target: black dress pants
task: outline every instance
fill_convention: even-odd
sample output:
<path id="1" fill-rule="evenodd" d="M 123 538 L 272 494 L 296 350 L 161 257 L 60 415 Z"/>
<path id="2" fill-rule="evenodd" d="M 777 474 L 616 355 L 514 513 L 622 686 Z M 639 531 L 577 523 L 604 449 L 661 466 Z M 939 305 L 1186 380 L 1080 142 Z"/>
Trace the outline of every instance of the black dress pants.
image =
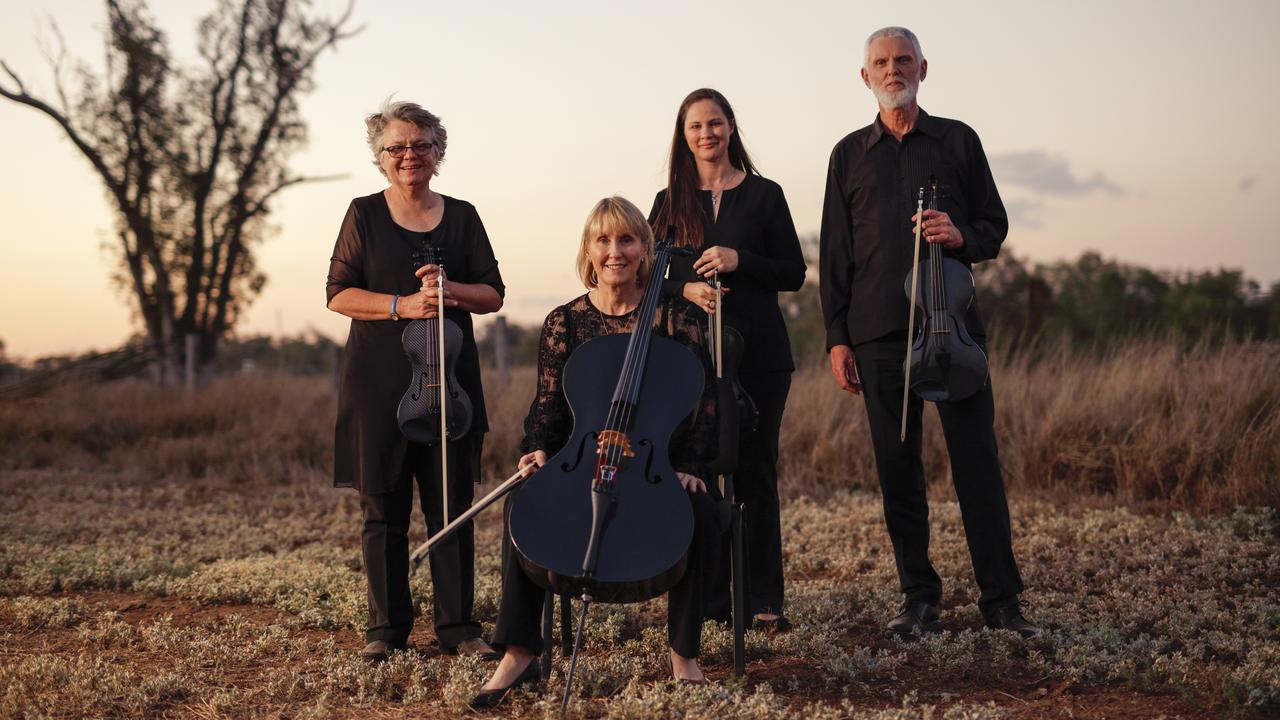
<path id="1" fill-rule="evenodd" d="M 699 655 L 703 615 L 703 580 L 708 564 L 714 557 L 707 552 L 709 535 L 718 532 L 715 499 L 707 493 L 691 493 L 690 498 L 694 514 L 694 532 L 690 544 L 685 573 L 668 592 L 668 633 L 670 647 L 683 657 L 695 658 Z M 543 651 L 541 618 L 546 591 L 531 580 L 521 568 L 517 554 L 510 540 L 509 521 L 511 502 L 509 497 L 504 510 L 504 529 L 502 553 L 502 594 L 492 644 L 495 648 L 503 650 L 508 646 L 520 647 L 536 655 Z"/>
<path id="2" fill-rule="evenodd" d="M 782 614 L 784 601 L 784 588 L 778 483 L 779 434 L 791 382 L 791 371 L 740 375 L 739 382 L 757 406 L 758 420 L 755 431 L 740 434 L 738 466 L 734 476 L 735 499 L 744 504 L 745 595 L 748 618 L 759 613 Z M 726 534 L 714 540 L 715 556 L 719 558 L 707 590 L 707 617 L 725 621 L 731 617 L 731 598 L 729 590 L 731 570 L 731 540 Z"/>
<path id="3" fill-rule="evenodd" d="M 922 400 L 913 394 L 909 400 L 906 443 L 900 442 L 905 336 L 901 339 L 879 340 L 857 345 L 855 355 L 870 425 L 888 532 L 893 546 L 901 590 L 908 599 L 939 603 L 942 593 L 942 582 L 929 560 L 929 514 L 921 456 Z M 994 428 L 994 405 L 990 381 L 977 394 L 959 401 L 936 403 L 952 468 L 952 479 L 961 510 L 966 538 L 980 594 L 979 607 L 985 612 L 1016 597 L 1024 589 L 1012 550 L 1010 519 L 998 457 Z"/>
<path id="4" fill-rule="evenodd" d="M 414 478 L 418 487 L 420 504 L 431 535 L 443 528 L 439 449 L 410 442 L 394 491 L 360 495 L 363 516 L 362 553 L 368 584 L 369 624 L 365 634 L 368 641 L 381 640 L 399 648 L 405 646 L 413 625 L 412 601 L 408 582 L 408 532 L 412 507 Z M 466 639 L 481 636 L 481 626 L 471 618 L 474 595 L 474 543 L 472 526 L 468 523 L 428 555 L 433 592 L 433 617 L 436 636 L 444 650 L 451 650 Z M 450 519 L 458 516 L 471 505 L 474 479 L 478 477 L 482 438 L 466 438 L 450 446 Z"/>

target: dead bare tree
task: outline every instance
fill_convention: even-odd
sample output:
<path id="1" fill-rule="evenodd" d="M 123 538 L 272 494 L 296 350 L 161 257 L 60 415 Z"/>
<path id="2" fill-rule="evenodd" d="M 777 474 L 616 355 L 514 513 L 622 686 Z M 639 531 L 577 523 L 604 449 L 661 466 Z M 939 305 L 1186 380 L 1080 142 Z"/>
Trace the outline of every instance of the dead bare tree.
<path id="1" fill-rule="evenodd" d="M 312 90 L 316 58 L 356 32 L 348 28 L 351 4 L 339 18 L 313 17 L 305 0 L 223 0 L 199 23 L 198 66 L 183 68 L 174 64 L 164 35 L 151 18 L 143 0 L 105 0 L 108 13 L 104 68 L 97 73 L 81 62 L 68 69 L 65 48 L 54 25 L 55 48 L 47 53 L 52 66 L 56 99 L 48 100 L 32 95 L 16 72 L 0 60 L 9 82 L 0 82 L 0 96 L 40 111 L 58 124 L 99 175 L 116 213 L 119 261 L 115 277 L 134 299 L 150 344 L 163 369 L 175 367 L 183 354 L 183 336 L 198 334 L 200 362 L 211 360 L 222 338 L 266 281 L 255 265 L 253 247 L 267 235 L 270 201 L 286 187 L 323 178 L 291 174 L 287 159 L 306 142 L 306 126 L 298 107 L 299 98 Z"/>

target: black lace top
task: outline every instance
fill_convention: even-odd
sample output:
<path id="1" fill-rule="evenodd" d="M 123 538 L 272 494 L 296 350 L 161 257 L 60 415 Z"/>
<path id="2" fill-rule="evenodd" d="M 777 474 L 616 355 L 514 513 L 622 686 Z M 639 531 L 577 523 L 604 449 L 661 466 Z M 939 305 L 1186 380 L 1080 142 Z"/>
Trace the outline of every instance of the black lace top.
<path id="1" fill-rule="evenodd" d="M 551 457 L 566 444 L 572 430 L 573 416 L 562 388 L 563 369 L 573 350 L 595 337 L 633 331 L 636 311 L 618 316 L 605 314 L 596 308 L 585 294 L 552 310 L 544 321 L 538 350 L 538 388 L 524 423 L 525 436 L 521 443 L 521 453 L 543 450 Z M 704 341 L 706 314 L 681 298 L 665 298 L 659 306 L 654 319 L 655 333 L 675 340 L 692 350 L 701 361 L 704 372 L 704 388 L 697 407 L 672 434 L 669 449 L 672 466 L 678 471 L 688 473 L 707 481 L 706 463 L 714 457 L 717 433 L 714 382 Z"/>

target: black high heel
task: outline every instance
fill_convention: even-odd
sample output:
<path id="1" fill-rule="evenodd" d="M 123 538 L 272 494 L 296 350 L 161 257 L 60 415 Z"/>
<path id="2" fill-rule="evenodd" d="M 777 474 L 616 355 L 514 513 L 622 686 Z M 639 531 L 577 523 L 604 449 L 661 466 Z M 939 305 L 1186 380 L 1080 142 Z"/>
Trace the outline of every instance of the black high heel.
<path id="1" fill-rule="evenodd" d="M 529 663 L 523 671 L 506 687 L 490 690 L 483 690 L 471 699 L 469 706 L 474 709 L 482 709 L 495 707 L 501 703 L 511 691 L 522 685 L 535 683 L 541 680 L 541 669 L 536 657 L 530 659 Z"/>

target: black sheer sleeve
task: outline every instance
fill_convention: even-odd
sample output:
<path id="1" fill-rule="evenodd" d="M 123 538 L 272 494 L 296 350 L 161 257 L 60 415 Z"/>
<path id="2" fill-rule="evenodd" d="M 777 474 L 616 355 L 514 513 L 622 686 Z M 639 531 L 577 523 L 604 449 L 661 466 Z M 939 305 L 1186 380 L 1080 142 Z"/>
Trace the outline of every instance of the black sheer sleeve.
<path id="1" fill-rule="evenodd" d="M 525 454 L 541 449 L 550 456 L 559 451 L 567 441 L 572 428 L 572 415 L 562 388 L 563 369 L 570 353 L 569 318 L 569 306 L 560 306 L 553 310 L 545 319 L 538 346 L 537 389 L 524 423 L 525 435 L 520 445 L 521 452 Z"/>
<path id="2" fill-rule="evenodd" d="M 489 237 L 479 216 L 474 207 L 468 206 L 471 212 L 470 227 L 471 246 L 466 259 L 467 264 L 464 276 L 459 278 L 462 282 L 488 285 L 494 288 L 500 298 L 505 296 L 505 286 L 499 271 L 498 262 L 493 251 Z"/>
<path id="3" fill-rule="evenodd" d="M 355 202 L 352 201 L 341 225 L 332 256 L 326 285 L 327 303 L 344 290 L 352 287 L 365 288 L 365 281 L 363 268 L 364 254 L 364 239 L 360 230 L 360 216 Z"/>

